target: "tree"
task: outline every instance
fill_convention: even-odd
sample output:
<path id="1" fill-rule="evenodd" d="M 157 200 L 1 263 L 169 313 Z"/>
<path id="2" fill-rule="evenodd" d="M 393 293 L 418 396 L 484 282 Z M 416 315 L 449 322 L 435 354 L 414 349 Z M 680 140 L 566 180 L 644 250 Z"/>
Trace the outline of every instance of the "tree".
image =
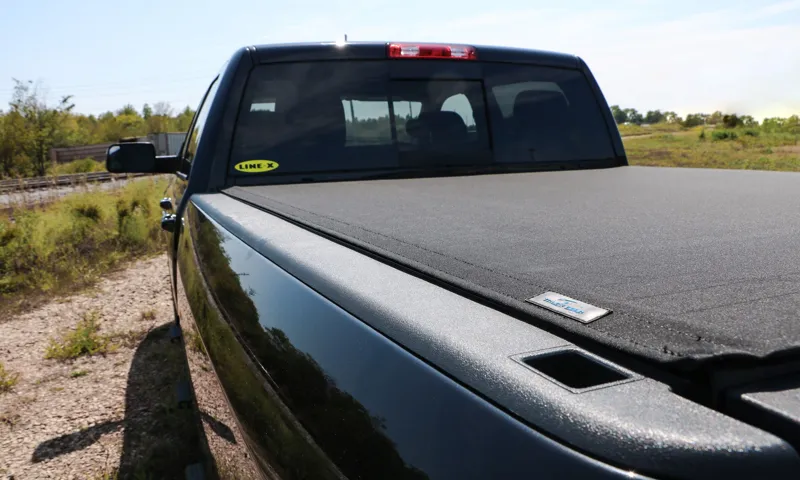
<path id="1" fill-rule="evenodd" d="M 173 112 L 171 105 L 168 102 L 161 101 L 154 103 L 153 110 L 153 114 L 161 116 L 172 116 Z"/>
<path id="2" fill-rule="evenodd" d="M 709 116 L 706 120 L 707 123 L 712 125 L 716 125 L 722 122 L 724 114 L 720 111 L 715 111 L 714 113 Z"/>
<path id="3" fill-rule="evenodd" d="M 722 124 L 727 128 L 735 128 L 744 124 L 742 121 L 736 114 L 725 114 L 722 118 Z"/>
<path id="4" fill-rule="evenodd" d="M 671 111 L 666 111 L 668 112 L 664 112 L 664 121 L 667 123 L 674 124 L 678 124 L 683 122 L 682 118 L 676 113 Z"/>
<path id="5" fill-rule="evenodd" d="M 800 134 L 800 116 L 796 115 L 793 115 L 786 119 L 785 125 L 784 127 L 786 131 L 795 135 Z"/>
<path id="6" fill-rule="evenodd" d="M 782 118 L 774 117 L 769 118 L 765 118 L 762 123 L 762 129 L 768 132 L 774 132 L 783 130 L 783 129 L 786 124 L 786 119 Z"/>
<path id="7" fill-rule="evenodd" d="M 42 86 L 29 81 L 15 81 L 15 88 L 7 111 L 0 110 L 0 177 L 45 175 L 50 165 L 50 151 L 54 148 L 115 142 L 125 137 L 140 137 L 149 133 L 172 132 L 187 132 L 196 112 L 188 106 L 176 115 L 169 103 L 143 104 L 141 115 L 130 103 L 118 109 L 98 115 L 74 114 L 70 96 L 62 97 L 58 103 L 48 103 Z"/>
<path id="8" fill-rule="evenodd" d="M 619 124 L 627 123 L 628 119 L 626 112 L 617 105 L 612 105 L 610 108 L 615 121 L 618 125 Z"/>
<path id="9" fill-rule="evenodd" d="M 65 143 L 65 130 L 63 126 L 64 121 L 69 115 L 75 104 L 70 104 L 71 96 L 64 96 L 53 108 L 48 105 L 39 85 L 35 85 L 30 81 L 24 82 L 14 79 L 15 85 L 10 104 L 12 112 L 19 114 L 24 120 L 26 131 L 20 140 L 25 153 L 32 165 L 34 172 L 41 176 L 45 175 L 49 164 L 49 150 L 59 144 Z"/>
<path id="10" fill-rule="evenodd" d="M 30 167 L 30 163 L 24 151 L 27 140 L 27 130 L 24 117 L 18 112 L 12 110 L 8 113 L 0 117 L 0 165 L 4 176 L 11 176 L 24 175 Z"/>
<path id="11" fill-rule="evenodd" d="M 751 116 L 749 115 L 745 115 L 740 117 L 742 124 L 746 127 L 758 127 L 758 122 Z"/>
<path id="12" fill-rule="evenodd" d="M 683 127 L 692 127 L 706 124 L 705 123 L 704 114 L 694 113 L 696 114 L 688 114 L 683 122 Z"/>
<path id="13" fill-rule="evenodd" d="M 627 117 L 627 122 L 629 122 L 637 125 L 641 125 L 644 121 L 644 117 L 636 109 L 628 108 L 623 110 Z"/>
<path id="14" fill-rule="evenodd" d="M 175 131 L 182 132 L 187 132 L 193 119 L 195 115 L 195 111 L 187 105 L 184 110 L 176 117 L 175 124 Z"/>
<path id="15" fill-rule="evenodd" d="M 659 110 L 655 110 L 653 111 L 648 111 L 644 118 L 644 123 L 651 124 L 660 123 L 665 121 L 665 115 Z"/>
<path id="16" fill-rule="evenodd" d="M 139 115 L 137 111 L 134 106 L 130 104 L 127 104 L 117 111 L 117 115 L 132 115 L 137 116 Z"/>

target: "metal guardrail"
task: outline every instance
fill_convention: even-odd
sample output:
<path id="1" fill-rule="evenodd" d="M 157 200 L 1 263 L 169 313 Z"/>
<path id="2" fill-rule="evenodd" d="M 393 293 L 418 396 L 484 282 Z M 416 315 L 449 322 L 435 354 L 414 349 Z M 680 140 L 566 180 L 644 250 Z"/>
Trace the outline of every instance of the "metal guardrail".
<path id="1" fill-rule="evenodd" d="M 34 177 L 17 179 L 5 180 L 0 181 L 0 193 L 4 193 L 21 190 L 51 188 L 61 186 L 65 186 L 78 185 L 86 183 L 101 183 L 119 179 L 124 179 L 150 175 L 142 173 L 126 174 L 115 174 L 108 172 L 94 172 L 92 173 L 84 173 L 42 177 Z"/>

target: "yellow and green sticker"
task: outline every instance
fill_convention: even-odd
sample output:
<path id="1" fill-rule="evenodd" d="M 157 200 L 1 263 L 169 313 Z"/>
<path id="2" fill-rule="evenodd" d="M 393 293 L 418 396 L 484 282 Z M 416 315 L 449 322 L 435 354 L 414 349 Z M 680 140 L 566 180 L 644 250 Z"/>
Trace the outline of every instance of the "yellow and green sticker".
<path id="1" fill-rule="evenodd" d="M 269 160 L 250 160 L 236 163 L 234 167 L 237 171 L 248 173 L 261 173 L 271 171 L 276 169 L 280 166 L 277 162 Z"/>

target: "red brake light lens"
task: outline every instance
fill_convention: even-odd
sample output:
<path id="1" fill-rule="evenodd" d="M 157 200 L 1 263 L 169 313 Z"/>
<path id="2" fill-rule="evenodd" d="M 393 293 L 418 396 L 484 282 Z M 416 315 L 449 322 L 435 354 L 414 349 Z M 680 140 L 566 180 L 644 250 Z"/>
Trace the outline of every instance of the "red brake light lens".
<path id="1" fill-rule="evenodd" d="M 470 46 L 454 45 L 414 44 L 401 44 L 393 43 L 388 45 L 388 54 L 389 58 L 432 58 L 445 59 L 476 60 L 476 49 Z"/>

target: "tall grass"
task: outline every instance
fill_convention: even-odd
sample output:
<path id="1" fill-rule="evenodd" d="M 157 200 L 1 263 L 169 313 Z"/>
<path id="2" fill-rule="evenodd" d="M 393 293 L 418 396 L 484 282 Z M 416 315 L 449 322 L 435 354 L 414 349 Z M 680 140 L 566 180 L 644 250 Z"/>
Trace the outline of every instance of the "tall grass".
<path id="1" fill-rule="evenodd" d="M 45 293 L 87 284 L 126 258 L 159 251 L 163 248 L 163 233 L 160 228 L 160 211 L 158 201 L 167 185 L 167 179 L 148 178 L 134 181 L 115 191 L 94 191 L 75 194 L 63 198 L 41 209 L 32 209 L 15 212 L 15 219 L 0 218 L 0 301 L 25 293 Z"/>
<path id="2" fill-rule="evenodd" d="M 51 175 L 61 175 L 83 173 L 102 172 L 106 171 L 104 162 L 98 162 L 91 158 L 84 158 L 69 162 L 53 165 L 48 172 Z"/>
<path id="3" fill-rule="evenodd" d="M 715 130 L 697 135 L 675 135 L 667 134 L 657 135 L 647 138 L 632 138 L 625 141 L 625 148 L 631 165 L 741 169 L 792 171 L 800 171 L 800 136 L 789 133 L 766 132 L 762 129 L 748 128 Z"/>
<path id="4" fill-rule="evenodd" d="M 690 130 L 677 123 L 658 123 L 646 126 L 647 127 L 633 124 L 627 125 L 619 125 L 617 126 L 621 136 L 630 136 L 647 135 L 661 133 L 667 133 Z"/>

